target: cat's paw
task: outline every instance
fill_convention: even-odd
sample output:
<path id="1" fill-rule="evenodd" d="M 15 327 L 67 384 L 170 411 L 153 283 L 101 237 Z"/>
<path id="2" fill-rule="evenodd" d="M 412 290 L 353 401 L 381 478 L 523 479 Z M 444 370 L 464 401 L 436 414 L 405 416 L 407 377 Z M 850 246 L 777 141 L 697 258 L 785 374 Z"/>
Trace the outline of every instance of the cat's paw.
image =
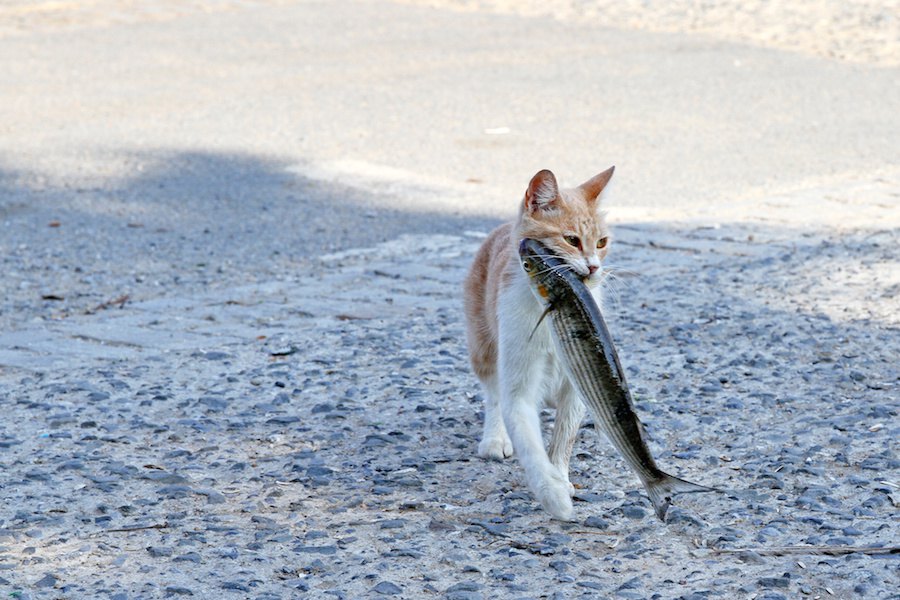
<path id="1" fill-rule="evenodd" d="M 568 466 L 563 466 L 555 464 L 559 472 L 562 479 L 568 487 L 568 492 L 570 497 L 574 497 L 576 490 L 575 486 L 570 482 L 568 472 Z"/>
<path id="2" fill-rule="evenodd" d="M 483 438 L 478 446 L 478 456 L 485 459 L 500 461 L 513 455 L 513 447 L 508 435 L 501 437 Z"/>
<path id="3" fill-rule="evenodd" d="M 537 495 L 542 507 L 556 519 L 563 521 L 574 521 L 572 498 L 570 490 L 574 490 L 571 484 L 567 481 L 560 479 L 554 479 L 544 483 L 539 489 Z"/>

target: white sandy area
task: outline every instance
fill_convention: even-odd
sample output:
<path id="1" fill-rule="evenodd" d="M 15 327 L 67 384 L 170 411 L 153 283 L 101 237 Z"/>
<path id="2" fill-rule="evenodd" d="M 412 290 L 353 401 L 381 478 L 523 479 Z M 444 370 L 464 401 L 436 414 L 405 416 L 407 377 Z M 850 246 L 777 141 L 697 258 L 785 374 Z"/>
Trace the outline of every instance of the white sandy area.
<path id="1" fill-rule="evenodd" d="M 833 59 L 884 66 L 900 66 L 900 0 L 810 0 L 788 1 L 754 0 L 686 0 L 664 1 L 642 0 L 402 0 L 408 3 L 460 10 L 488 11 L 533 16 L 548 15 L 559 20 L 592 23 L 607 27 L 667 32 L 700 33 L 720 39 L 794 51 Z"/>
<path id="2" fill-rule="evenodd" d="M 485 11 L 532 16 L 548 15 L 559 20 L 595 24 L 607 27 L 667 32 L 700 33 L 720 39 L 794 51 L 834 59 L 889 67 L 900 66 L 900 0 L 805 0 L 793 1 L 750 0 L 437 0 L 396 0 L 404 3 L 456 10 Z M 6 0 L 0 3 L 0 37 L 40 31 L 109 26 L 113 24 L 167 20 L 191 14 L 244 9 L 257 5 L 302 4 L 310 0 Z M 353 2 L 345 2 L 350 10 Z"/>

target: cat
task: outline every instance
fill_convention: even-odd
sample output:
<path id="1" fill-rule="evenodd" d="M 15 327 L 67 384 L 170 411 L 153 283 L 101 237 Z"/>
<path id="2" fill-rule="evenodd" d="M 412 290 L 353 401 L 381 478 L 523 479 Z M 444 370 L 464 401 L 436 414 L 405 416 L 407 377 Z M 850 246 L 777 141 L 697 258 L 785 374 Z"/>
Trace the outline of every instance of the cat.
<path id="1" fill-rule="evenodd" d="M 534 175 L 527 188 L 516 220 L 500 226 L 488 235 L 478 251 L 464 284 L 467 341 L 471 365 L 484 390 L 484 428 L 477 455 L 486 459 L 501 460 L 515 454 L 524 470 L 528 487 L 546 511 L 559 520 L 572 520 L 574 488 L 569 480 L 569 459 L 586 408 L 561 368 L 547 327 L 534 328 L 544 309 L 529 287 L 528 278 L 519 262 L 518 242 L 525 237 L 537 239 L 557 253 L 581 275 L 599 303 L 603 260 L 608 252 L 609 234 L 601 204 L 615 168 L 611 167 L 575 188 L 561 190 L 552 171 L 543 170 Z M 556 418 L 547 450 L 541 434 L 540 411 L 544 406 L 556 407 Z"/>

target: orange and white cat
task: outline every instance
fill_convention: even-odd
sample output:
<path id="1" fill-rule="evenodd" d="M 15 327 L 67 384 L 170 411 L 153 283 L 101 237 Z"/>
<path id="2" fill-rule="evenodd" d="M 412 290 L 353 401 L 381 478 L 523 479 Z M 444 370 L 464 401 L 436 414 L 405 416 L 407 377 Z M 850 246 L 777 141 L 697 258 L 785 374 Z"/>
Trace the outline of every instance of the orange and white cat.
<path id="1" fill-rule="evenodd" d="M 477 253 L 465 285 L 465 306 L 470 362 L 485 391 L 484 431 L 477 453 L 483 458 L 500 460 L 516 454 L 525 471 L 528 486 L 544 508 L 556 519 L 571 520 L 573 511 L 571 497 L 575 490 L 569 481 L 569 461 L 576 435 L 584 415 L 584 406 L 562 369 L 547 327 L 540 327 L 531 336 L 543 310 L 519 262 L 518 243 L 525 237 L 537 239 L 561 256 L 582 276 L 598 302 L 603 259 L 607 254 L 609 235 L 600 203 L 614 170 L 612 166 L 574 189 L 560 189 L 552 172 L 545 170 L 538 172 L 529 183 L 516 221 L 500 226 L 489 235 Z M 541 433 L 540 410 L 545 406 L 556 406 L 556 419 L 547 450 Z"/>

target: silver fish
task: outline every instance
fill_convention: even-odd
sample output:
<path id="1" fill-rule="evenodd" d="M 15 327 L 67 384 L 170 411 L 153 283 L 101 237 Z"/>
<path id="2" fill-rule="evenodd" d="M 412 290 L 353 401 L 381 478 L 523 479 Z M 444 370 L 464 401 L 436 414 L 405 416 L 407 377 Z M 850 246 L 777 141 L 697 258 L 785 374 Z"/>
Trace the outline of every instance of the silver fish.
<path id="1" fill-rule="evenodd" d="M 593 415 L 596 422 L 642 482 L 660 520 L 664 520 L 673 495 L 677 493 L 720 491 L 684 480 L 666 473 L 658 468 L 645 441 L 639 419 L 634 410 L 631 394 L 609 332 L 597 305 L 581 277 L 562 259 L 536 240 L 526 238 L 520 242 L 519 253 L 522 264 L 537 295 L 546 302 L 545 310 L 534 329 L 549 315 L 552 328 L 552 336 L 562 358 L 563 367 Z"/>

